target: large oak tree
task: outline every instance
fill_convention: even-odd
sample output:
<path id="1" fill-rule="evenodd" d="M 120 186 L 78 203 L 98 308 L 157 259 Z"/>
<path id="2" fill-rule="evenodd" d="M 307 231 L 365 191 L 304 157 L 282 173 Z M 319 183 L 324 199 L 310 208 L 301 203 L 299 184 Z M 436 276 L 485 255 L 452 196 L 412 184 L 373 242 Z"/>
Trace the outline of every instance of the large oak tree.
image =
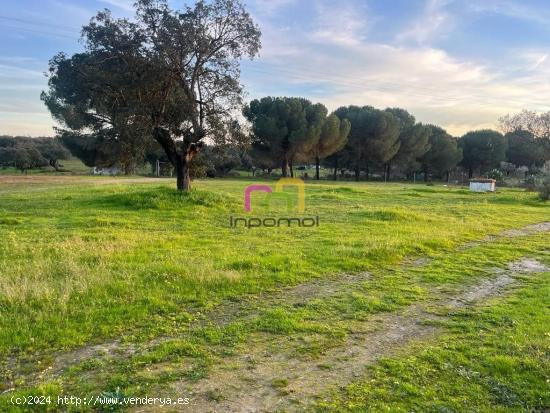
<path id="1" fill-rule="evenodd" d="M 242 104 L 242 87 L 239 81 L 239 62 L 244 57 L 254 58 L 260 47 L 260 31 L 239 0 L 225 0 L 199 1 L 193 6 L 180 11 L 171 10 L 165 0 L 137 0 L 135 20 L 113 18 L 108 11 L 100 12 L 82 31 L 86 51 L 68 57 L 63 54 L 56 55 L 50 62 L 49 90 L 42 97 L 54 117 L 68 130 L 92 138 L 107 136 L 119 142 L 118 147 L 133 151 L 133 155 L 146 156 L 149 139 L 154 139 L 163 149 L 176 170 L 178 190 L 190 190 L 189 164 L 198 152 L 209 133 Z"/>

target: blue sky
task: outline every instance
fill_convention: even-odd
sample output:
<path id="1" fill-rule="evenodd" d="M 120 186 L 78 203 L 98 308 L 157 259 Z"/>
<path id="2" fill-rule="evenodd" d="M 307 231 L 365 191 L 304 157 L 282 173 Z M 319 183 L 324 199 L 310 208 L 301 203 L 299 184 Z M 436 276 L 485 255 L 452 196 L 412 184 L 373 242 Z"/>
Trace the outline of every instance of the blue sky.
<path id="1" fill-rule="evenodd" d="M 269 95 L 304 96 L 333 110 L 342 105 L 354 104 L 380 107 L 397 106 L 407 109 L 423 122 L 439 124 L 457 136 L 471 129 L 496 126 L 499 116 L 525 109 L 550 111 L 550 3 L 545 0 L 274 0 L 246 0 L 247 7 L 263 30 L 263 46 L 259 59 L 243 63 L 242 78 L 249 99 Z M 0 134 L 51 135 L 54 123 L 39 98 L 40 92 L 46 88 L 45 72 L 49 58 L 60 51 L 71 53 L 82 49 L 78 39 L 79 29 L 97 10 L 108 7 L 116 16 L 131 16 L 132 0 L 2 0 L 0 11 Z M 184 1 L 171 0 L 172 7 L 181 7 Z"/>

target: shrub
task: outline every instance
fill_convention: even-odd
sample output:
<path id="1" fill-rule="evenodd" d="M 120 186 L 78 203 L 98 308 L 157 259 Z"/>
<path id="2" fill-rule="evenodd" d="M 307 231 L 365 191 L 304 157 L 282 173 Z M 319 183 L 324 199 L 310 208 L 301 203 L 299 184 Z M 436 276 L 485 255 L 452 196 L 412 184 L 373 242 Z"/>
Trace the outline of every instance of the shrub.
<path id="1" fill-rule="evenodd" d="M 488 177 L 497 181 L 498 182 L 502 182 L 503 180 L 504 175 L 503 172 L 498 169 L 493 169 L 488 173 Z"/>
<path id="2" fill-rule="evenodd" d="M 531 192 L 536 190 L 536 179 L 535 175 L 530 175 L 525 178 L 524 185 L 527 191 Z"/>
<path id="3" fill-rule="evenodd" d="M 539 186 L 538 191 L 540 199 L 544 201 L 548 201 L 550 198 L 550 177 L 546 177 L 548 178 L 545 178 L 541 185 Z"/>

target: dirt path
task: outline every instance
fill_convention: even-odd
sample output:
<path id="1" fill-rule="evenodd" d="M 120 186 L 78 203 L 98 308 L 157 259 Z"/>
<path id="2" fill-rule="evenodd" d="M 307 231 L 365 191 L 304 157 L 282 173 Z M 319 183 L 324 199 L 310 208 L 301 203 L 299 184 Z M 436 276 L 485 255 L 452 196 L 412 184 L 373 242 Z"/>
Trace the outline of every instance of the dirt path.
<path id="1" fill-rule="evenodd" d="M 536 224 L 528 225 L 522 228 L 506 230 L 496 235 L 489 235 L 479 240 L 468 242 L 460 246 L 457 250 L 461 251 L 478 246 L 485 243 L 492 242 L 502 238 L 512 238 L 537 234 L 537 233 L 548 232 L 550 231 L 550 222 L 542 222 Z"/>
<path id="2" fill-rule="evenodd" d="M 369 279 L 370 275 L 366 272 L 355 274 L 342 274 L 331 277 L 316 279 L 296 286 L 283 288 L 273 292 L 268 292 L 252 296 L 245 296 L 237 302 L 226 302 L 205 314 L 201 314 L 190 327 L 190 332 L 208 325 L 225 326 L 238 319 L 242 321 L 251 319 L 258 315 L 261 310 L 284 304 L 291 306 L 304 304 L 313 299 L 327 298 L 335 294 L 353 290 L 361 283 Z M 50 360 L 47 368 L 40 371 L 39 365 L 34 361 L 27 362 L 27 366 L 34 365 L 35 368 L 24 370 L 39 370 L 39 373 L 17 374 L 18 378 L 24 377 L 27 385 L 36 384 L 46 379 L 51 379 L 59 376 L 70 367 L 84 360 L 89 359 L 105 358 L 115 354 L 119 357 L 128 357 L 175 338 L 171 336 L 160 337 L 143 344 L 125 343 L 118 340 L 114 340 L 98 344 L 81 347 L 71 351 L 60 353 L 44 353 L 39 356 Z M 8 365 L 9 370 L 16 371 L 22 369 L 16 365 L 16 361 L 13 357 Z"/>
<path id="3" fill-rule="evenodd" d="M 471 286 L 456 296 L 444 297 L 428 310 L 418 305 L 413 305 L 398 313 L 377 316 L 367 322 L 358 324 L 343 344 L 329 351 L 314 360 L 297 357 L 290 349 L 281 349 L 271 341 L 273 337 L 266 334 L 258 334 L 241 348 L 238 356 L 224 358 L 223 364 L 214 369 L 207 378 L 193 385 L 183 381 L 173 384 L 170 394 L 184 395 L 192 398 L 192 407 L 184 407 L 181 411 L 228 413 L 232 412 L 247 413 L 277 411 L 294 412 L 303 411 L 315 400 L 315 396 L 335 387 L 344 385 L 364 373 L 365 367 L 374 363 L 383 356 L 388 356 L 413 341 L 426 339 L 437 333 L 437 329 L 426 321 L 441 319 L 433 310 L 466 307 L 500 295 L 517 282 L 516 275 L 548 271 L 544 265 L 532 259 L 526 259 L 512 263 L 506 270 L 495 271 L 495 277 Z M 135 408 L 137 412 L 160 411 L 157 406 Z"/>
<path id="4" fill-rule="evenodd" d="M 304 304 L 313 299 L 327 298 L 346 291 L 353 291 L 356 287 L 371 278 L 367 272 L 356 274 L 341 274 L 330 277 L 315 279 L 299 285 L 257 295 L 243 297 L 237 302 L 229 301 L 202 315 L 189 327 L 192 331 L 209 324 L 224 326 L 236 320 L 248 320 L 258 315 L 261 309 L 284 304 L 290 306 Z M 42 353 L 35 358 L 25 361 L 22 366 L 15 357 L 10 357 L 2 368 L 10 373 L 10 379 L 4 378 L 3 383 L 4 388 L 13 389 L 13 380 L 24 379 L 25 385 L 30 385 L 61 376 L 64 371 L 86 359 L 107 358 L 114 357 L 119 358 L 128 357 L 176 337 L 160 337 L 143 344 L 126 343 L 116 340 L 84 346 L 67 352 Z M 537 233 L 550 231 L 550 222 L 544 222 L 517 229 L 505 231 L 498 235 L 487 237 L 478 242 L 465 244 L 460 249 L 470 248 L 485 242 L 489 242 L 505 237 L 516 237 L 530 235 Z M 425 265 L 429 263 L 429 259 L 421 258 L 409 264 L 415 265 Z M 42 359 L 50 360 L 46 363 L 37 363 Z"/>
<path id="5" fill-rule="evenodd" d="M 296 286 L 283 288 L 274 292 L 267 292 L 259 295 L 242 297 L 237 303 L 229 301 L 204 314 L 192 325 L 190 329 L 197 329 L 209 324 L 224 326 L 238 319 L 243 320 L 251 319 L 258 314 L 261 309 L 284 304 L 291 306 L 299 304 L 304 304 L 313 299 L 328 298 L 335 294 L 354 290 L 357 286 L 371 278 L 367 272 L 356 274 L 341 274 L 330 277 L 312 280 Z M 24 378 L 26 385 L 32 385 L 44 380 L 57 377 L 70 367 L 86 359 L 103 358 L 115 354 L 119 357 L 127 357 L 166 341 L 175 337 L 160 337 L 142 345 L 138 345 L 131 343 L 126 343 L 116 340 L 84 346 L 67 352 L 42 353 L 33 360 L 26 361 L 24 366 L 18 366 L 18 362 L 15 357 L 9 358 L 4 368 L 16 374 L 11 374 L 13 380 Z M 509 238 L 532 235 L 538 233 L 550 231 L 550 222 L 544 222 L 517 229 L 508 230 L 496 235 L 486 237 L 479 241 L 466 243 L 458 249 L 463 250 L 477 246 L 487 242 L 493 242 L 501 238 Z M 156 180 L 151 178 L 128 178 L 122 179 L 106 178 L 97 182 L 104 183 L 111 183 L 115 181 L 134 182 L 151 182 Z M 431 263 L 431 258 L 421 257 L 409 263 L 415 266 L 423 266 Z M 48 359 L 47 368 L 41 367 L 37 361 L 44 358 Z M 4 379 L 2 384 L 9 389 L 13 387 L 10 379 Z M 21 176 L 15 180 L 34 180 L 35 177 L 27 177 Z M 73 177 L 39 177 L 43 178 L 55 178 L 66 180 Z M 32 373 L 20 373 L 24 370 Z M 78 177 L 74 179 L 83 179 Z"/>

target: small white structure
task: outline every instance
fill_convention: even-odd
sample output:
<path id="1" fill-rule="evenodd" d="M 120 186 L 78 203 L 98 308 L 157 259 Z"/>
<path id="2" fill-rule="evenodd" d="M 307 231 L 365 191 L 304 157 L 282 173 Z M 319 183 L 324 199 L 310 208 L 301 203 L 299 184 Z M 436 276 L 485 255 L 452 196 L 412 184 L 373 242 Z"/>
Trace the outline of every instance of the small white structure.
<path id="1" fill-rule="evenodd" d="M 120 170 L 117 166 L 113 166 L 111 167 L 93 167 L 91 171 L 92 175 L 106 175 L 111 176 L 120 174 Z"/>
<path id="2" fill-rule="evenodd" d="M 470 182 L 470 191 L 475 192 L 494 192 L 496 187 L 496 181 L 493 179 L 481 178 L 477 178 L 475 179 L 471 179 Z"/>

